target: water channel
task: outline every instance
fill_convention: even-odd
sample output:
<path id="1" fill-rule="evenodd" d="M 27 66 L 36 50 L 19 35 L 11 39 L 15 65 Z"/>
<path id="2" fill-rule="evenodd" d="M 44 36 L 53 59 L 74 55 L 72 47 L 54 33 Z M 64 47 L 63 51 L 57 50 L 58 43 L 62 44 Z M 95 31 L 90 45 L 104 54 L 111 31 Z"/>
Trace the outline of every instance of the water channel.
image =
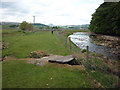
<path id="1" fill-rule="evenodd" d="M 91 38 L 90 39 L 90 34 L 87 34 L 83 32 L 78 32 L 74 33 L 68 37 L 71 37 L 71 41 L 75 44 L 82 49 L 86 49 L 86 46 L 89 46 L 89 51 L 96 53 L 98 53 L 106 56 L 111 59 L 117 59 L 118 61 L 118 55 L 117 55 L 114 53 L 111 52 L 118 50 L 115 48 L 113 48 L 105 46 L 97 45 L 93 43 L 91 43 L 95 40 Z"/>

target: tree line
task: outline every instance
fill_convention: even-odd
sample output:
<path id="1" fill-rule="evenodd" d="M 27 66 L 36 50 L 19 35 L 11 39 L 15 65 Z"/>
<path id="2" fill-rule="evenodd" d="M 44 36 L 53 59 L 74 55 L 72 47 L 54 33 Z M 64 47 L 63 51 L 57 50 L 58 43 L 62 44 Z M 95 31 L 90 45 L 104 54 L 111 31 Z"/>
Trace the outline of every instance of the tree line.
<path id="1" fill-rule="evenodd" d="M 95 13 L 92 14 L 92 19 L 90 23 L 90 28 L 89 26 L 90 31 L 95 32 L 93 33 L 103 34 L 112 35 L 116 35 L 120 36 L 120 2 L 105 2 L 99 6 L 96 10 Z"/>
<path id="2" fill-rule="evenodd" d="M 32 31 L 33 30 L 35 25 L 32 25 L 32 24 L 25 21 L 24 21 L 19 25 L 19 29 L 24 30 L 22 31 L 27 30 Z M 40 26 L 39 30 L 40 29 L 45 29 L 43 28 L 48 29 L 59 29 L 61 27 L 57 26 L 53 26 L 51 27 L 47 25 L 43 27 L 44 26 Z"/>

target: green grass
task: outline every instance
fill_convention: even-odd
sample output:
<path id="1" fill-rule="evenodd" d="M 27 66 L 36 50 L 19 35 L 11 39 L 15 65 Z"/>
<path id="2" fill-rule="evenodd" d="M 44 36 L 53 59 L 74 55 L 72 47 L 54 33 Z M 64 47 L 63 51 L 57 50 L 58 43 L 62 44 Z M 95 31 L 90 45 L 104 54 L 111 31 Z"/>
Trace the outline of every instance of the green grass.
<path id="1" fill-rule="evenodd" d="M 91 87 L 93 86 L 92 81 L 89 80 L 87 75 L 82 71 L 71 68 L 60 66 L 56 64 L 50 64 L 50 63 L 42 67 L 40 66 L 34 66 L 36 65 L 26 63 L 26 61 L 22 61 L 16 60 L 17 61 L 11 60 L 9 61 L 3 61 L 2 65 L 3 67 L 3 73 L 2 78 L 3 80 L 2 84 L 3 88 L 74 88 L 87 87 Z"/>
<path id="2" fill-rule="evenodd" d="M 102 84 L 100 85 L 102 85 L 106 88 L 117 88 L 118 86 L 118 77 L 114 75 L 105 73 L 103 72 L 97 71 L 93 72 L 89 71 L 89 74 L 99 82 Z"/>
<path id="3" fill-rule="evenodd" d="M 2 62 L 0 62 L 0 90 L 2 87 Z"/>
<path id="4" fill-rule="evenodd" d="M 52 54 L 64 55 L 68 55 L 70 54 L 68 50 L 64 45 L 64 44 L 57 36 L 55 32 L 54 33 L 52 36 L 51 32 L 45 31 L 38 32 L 32 33 L 28 32 L 24 33 L 12 30 L 14 31 L 11 30 L 11 33 L 10 30 L 6 30 L 4 31 L 3 29 L 3 43 L 7 43 L 9 44 L 7 49 L 3 50 L 3 56 L 9 55 L 13 55 L 18 58 L 23 58 L 28 57 L 30 52 L 32 51 L 39 50 L 43 50 L 45 52 Z"/>
<path id="5" fill-rule="evenodd" d="M 96 59 L 83 60 L 85 59 L 81 60 L 83 59 L 79 60 L 78 58 L 78 61 L 79 61 L 85 66 L 87 71 L 88 71 L 89 75 L 95 79 L 96 79 L 97 82 L 102 83 L 100 84 L 106 88 L 114 88 L 118 87 L 118 80 L 119 80 L 118 76 L 117 76 L 114 74 L 108 71 L 107 70 L 114 66 L 115 66 L 117 65 L 113 65 L 105 64 L 104 61 L 103 61 L 99 59 L 95 58 Z M 115 68 L 112 68 L 114 69 L 111 69 L 113 72 Z M 78 63 L 80 62 L 76 62 Z"/>
<path id="6" fill-rule="evenodd" d="M 7 61 L 3 61 L 3 88 L 11 88 L 15 87 L 20 88 L 26 88 L 24 87 L 31 88 L 45 88 L 43 87 L 48 88 L 46 87 L 53 88 L 70 88 L 89 87 L 96 87 L 96 85 L 93 85 L 92 80 L 88 79 L 91 78 L 91 77 L 95 79 L 96 79 L 96 81 L 101 83 L 104 87 L 117 87 L 117 80 L 118 82 L 117 76 L 103 72 L 99 68 L 108 68 L 106 64 L 105 67 L 104 66 L 104 62 L 98 59 L 97 58 L 95 53 L 95 59 L 88 60 L 84 65 L 84 59 L 80 58 L 74 63 L 82 62 L 83 60 L 83 64 L 86 68 L 87 71 L 88 69 L 89 76 L 84 73 L 83 71 L 76 69 L 72 69 L 67 67 L 59 66 L 59 64 L 50 64 L 50 63 L 42 67 L 33 65 L 34 64 L 29 64 L 24 61 L 17 61 L 13 60 Z M 8 45 L 8 48 L 3 50 L 3 56 L 10 55 L 12 55 L 18 58 L 24 58 L 28 57 L 31 51 L 40 50 L 41 50 L 47 53 L 54 54 L 64 55 L 68 55 L 75 52 L 75 54 L 78 50 L 79 56 L 80 56 L 80 49 L 75 47 L 75 46 L 72 42 L 72 47 L 71 51 L 67 49 L 69 48 L 69 43 L 67 44 L 68 46 L 66 47 L 65 48 L 67 37 L 67 36 L 73 33 L 74 32 L 79 32 L 75 30 L 60 31 L 60 36 L 57 36 L 55 32 L 54 33 L 52 36 L 51 32 L 47 31 L 34 32 L 34 33 L 26 31 L 24 33 L 17 30 L 3 30 L 3 43 L 4 43 Z M 91 72 L 94 67 L 96 68 L 95 72 Z M 53 79 L 51 80 L 50 78 L 52 77 Z M 83 52 L 82 54 L 81 56 L 83 56 Z M 82 32 L 82 30 L 79 31 Z"/>

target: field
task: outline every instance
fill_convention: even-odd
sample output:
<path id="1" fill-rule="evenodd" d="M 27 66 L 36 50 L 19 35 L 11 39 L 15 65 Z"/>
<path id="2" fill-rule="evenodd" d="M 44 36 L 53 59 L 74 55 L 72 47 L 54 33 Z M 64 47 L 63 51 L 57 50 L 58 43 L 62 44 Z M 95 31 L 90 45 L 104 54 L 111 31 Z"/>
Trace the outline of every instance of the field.
<path id="1" fill-rule="evenodd" d="M 4 43 L 6 47 L 7 48 L 3 49 L 3 55 L 2 53 L 3 58 L 8 57 L 8 60 L 4 60 L 2 63 L 3 72 L 2 79 L 2 84 L 3 88 L 82 88 L 82 87 L 86 88 L 111 87 L 109 88 L 114 87 L 112 88 L 118 87 L 117 85 L 118 81 L 118 77 L 116 75 L 105 73 L 99 69 L 100 66 L 101 67 L 105 69 L 110 67 L 109 66 L 105 67 L 104 66 L 105 64 L 100 60 L 96 58 L 95 58 L 91 60 L 87 61 L 87 66 L 85 62 L 83 65 L 74 65 L 62 64 L 52 63 L 48 63 L 44 66 L 37 66 L 33 64 L 27 63 L 27 62 L 26 58 L 30 58 L 29 57 L 30 52 L 38 50 L 42 50 L 44 52 L 48 54 L 62 55 L 64 56 L 69 55 L 75 53 L 76 49 L 79 50 L 76 48 L 72 48 L 71 52 L 68 47 L 66 47 L 65 41 L 62 39 L 64 39 L 70 34 L 77 31 L 70 31 L 60 32 L 60 38 L 57 33 L 56 31 L 52 36 L 51 32 L 47 31 L 43 31 L 33 32 L 26 31 L 22 32 L 17 30 L 3 30 L 3 45 Z M 78 56 L 81 58 L 77 59 L 81 62 L 83 62 L 86 60 L 81 56 L 85 56 L 86 53 L 82 53 L 80 54 L 80 51 Z M 90 68 L 95 68 L 93 67 L 99 68 L 98 69 L 94 70 Z M 10 57 L 16 57 L 14 58 L 9 58 Z M 24 60 L 19 60 L 22 59 Z"/>
<path id="2" fill-rule="evenodd" d="M 3 51 L 3 56 L 9 55 L 13 55 L 18 58 L 25 58 L 29 56 L 30 52 L 37 50 L 41 50 L 47 53 L 53 54 L 64 55 L 68 55 L 70 54 L 66 47 L 65 47 L 63 42 L 58 38 L 57 37 L 55 33 L 55 31 L 53 35 L 52 36 L 51 32 L 44 31 L 32 33 L 30 32 L 24 32 L 24 33 L 16 31 L 16 29 L 14 32 L 14 30 L 10 32 L 10 30 L 4 30 L 3 33 L 3 45 L 4 43 L 8 45 L 8 48 L 4 50 Z"/>
<path id="3" fill-rule="evenodd" d="M 42 67 L 33 65 L 34 64 L 27 64 L 26 61 L 17 61 L 11 60 L 13 61 L 7 61 L 3 62 L 3 88 L 12 88 L 10 87 L 17 88 L 49 88 L 74 88 L 87 87 L 91 87 L 95 85 L 89 80 L 89 76 L 83 71 L 76 68 L 72 68 L 68 66 L 68 67 L 66 66 L 54 64 L 49 63 L 46 65 Z"/>

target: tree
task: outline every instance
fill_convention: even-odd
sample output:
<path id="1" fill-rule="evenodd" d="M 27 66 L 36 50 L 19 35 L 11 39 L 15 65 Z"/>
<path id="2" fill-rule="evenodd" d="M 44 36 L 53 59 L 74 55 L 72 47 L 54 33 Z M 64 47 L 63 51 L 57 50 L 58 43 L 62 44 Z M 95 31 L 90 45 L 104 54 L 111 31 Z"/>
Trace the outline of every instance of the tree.
<path id="1" fill-rule="evenodd" d="M 99 6 L 96 10 L 96 12 L 92 14 L 92 20 L 91 20 L 89 29 L 93 32 L 96 33 L 104 34 L 113 35 L 120 35 L 120 14 L 119 16 L 120 12 L 120 2 L 112 2 L 114 3 L 109 2 L 105 2 Z"/>
<path id="2" fill-rule="evenodd" d="M 55 26 L 53 26 L 52 29 L 57 29 L 61 27 Z"/>
<path id="3" fill-rule="evenodd" d="M 27 25 L 27 29 L 31 31 L 33 30 L 33 25 L 28 23 Z"/>
<path id="4" fill-rule="evenodd" d="M 33 30 L 33 25 L 29 23 L 28 23 L 25 21 L 24 21 L 20 24 L 19 28 L 22 30 Z"/>

